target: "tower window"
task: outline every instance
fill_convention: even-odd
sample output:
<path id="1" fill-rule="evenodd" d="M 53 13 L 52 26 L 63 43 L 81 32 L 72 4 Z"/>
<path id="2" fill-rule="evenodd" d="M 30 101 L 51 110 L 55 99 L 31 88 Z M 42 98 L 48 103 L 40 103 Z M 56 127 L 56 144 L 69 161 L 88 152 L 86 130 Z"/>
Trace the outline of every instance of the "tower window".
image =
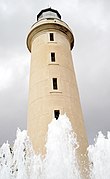
<path id="1" fill-rule="evenodd" d="M 54 41 L 54 34 L 52 33 L 50 33 L 50 41 Z"/>
<path id="2" fill-rule="evenodd" d="M 53 51 L 51 54 L 51 62 L 55 62 L 55 53 Z"/>
<path id="3" fill-rule="evenodd" d="M 59 110 L 54 110 L 54 116 L 56 119 L 57 120 L 59 118 L 60 112 Z"/>
<path id="4" fill-rule="evenodd" d="M 57 78 L 53 78 L 53 89 L 56 90 L 58 89 Z"/>

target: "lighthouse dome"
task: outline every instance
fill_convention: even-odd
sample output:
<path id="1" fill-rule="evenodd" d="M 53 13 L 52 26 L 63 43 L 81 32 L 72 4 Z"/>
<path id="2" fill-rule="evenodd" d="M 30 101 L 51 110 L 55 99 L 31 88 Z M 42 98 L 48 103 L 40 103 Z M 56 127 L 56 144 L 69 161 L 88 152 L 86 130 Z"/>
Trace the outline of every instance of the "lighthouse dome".
<path id="1" fill-rule="evenodd" d="M 41 10 L 39 14 L 37 16 L 37 21 L 44 19 L 48 19 L 52 18 L 61 19 L 61 16 L 58 11 L 51 8 L 49 8 Z"/>

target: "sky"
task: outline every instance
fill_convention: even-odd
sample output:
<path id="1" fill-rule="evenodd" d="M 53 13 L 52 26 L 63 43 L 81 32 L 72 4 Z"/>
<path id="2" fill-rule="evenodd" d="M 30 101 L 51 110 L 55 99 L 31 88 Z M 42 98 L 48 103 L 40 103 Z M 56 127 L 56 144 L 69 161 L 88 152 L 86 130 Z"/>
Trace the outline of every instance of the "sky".
<path id="1" fill-rule="evenodd" d="M 73 51 L 72 49 L 73 60 L 76 76 L 79 91 L 81 102 L 85 125 L 89 142 L 91 145 L 100 130 L 105 134 L 110 130 L 110 0 L 71 0 L 67 1 L 61 0 L 19 0 L 0 0 L 0 145 L 1 145 L 8 140 L 12 144 L 15 139 L 16 135 L 16 131 L 18 127 L 23 130 L 26 129 L 27 117 L 28 95 L 29 82 L 30 62 L 31 55 L 27 49 L 26 44 L 26 37 L 32 24 L 36 22 L 36 16 L 42 9 L 50 7 L 58 10 L 62 17 L 62 20 L 68 24 L 72 30 L 75 38 L 75 45 Z"/>

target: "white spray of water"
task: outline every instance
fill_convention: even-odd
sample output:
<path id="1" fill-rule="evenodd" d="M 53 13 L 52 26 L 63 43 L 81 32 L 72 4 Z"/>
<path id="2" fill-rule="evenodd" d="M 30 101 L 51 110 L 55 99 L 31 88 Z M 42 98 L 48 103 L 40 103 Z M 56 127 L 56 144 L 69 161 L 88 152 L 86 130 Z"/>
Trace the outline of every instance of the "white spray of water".
<path id="1" fill-rule="evenodd" d="M 64 115 L 60 116 L 58 120 L 53 119 L 51 123 L 49 124 L 48 129 L 46 148 L 46 153 L 45 157 L 40 155 L 35 155 L 30 141 L 27 135 L 27 131 L 23 131 L 21 132 L 18 128 L 17 136 L 12 149 L 8 143 L 3 144 L 0 150 L 0 179 L 81 179 L 75 155 L 76 150 L 78 146 L 75 134 L 73 133 L 71 124 L 68 118 Z M 88 155 L 91 165 L 90 164 L 91 179 L 110 179 L 110 135 L 109 131 L 106 139 L 100 131 L 97 138 L 95 144 L 88 147 Z"/>
<path id="2" fill-rule="evenodd" d="M 22 133 L 18 128 L 17 135 L 12 151 L 8 143 L 4 144 L 3 145 L 0 149 L 0 179 L 57 179 L 80 179 L 80 176 L 76 159 L 75 154 L 76 148 L 78 147 L 77 145 L 77 141 L 75 135 L 73 134 L 71 124 L 68 118 L 67 118 L 65 114 L 64 116 L 60 116 L 58 120 L 53 119 L 51 123 L 50 123 L 48 127 L 48 131 L 46 147 L 46 153 L 45 157 L 43 157 L 39 154 L 40 155 L 35 155 L 33 151 L 32 146 L 29 140 L 29 138 L 26 131 L 22 131 Z"/>
<path id="3" fill-rule="evenodd" d="M 91 179 L 110 179 L 110 132 L 108 132 L 107 137 L 106 139 L 105 137 L 100 131 L 98 134 L 97 140 L 96 138 L 95 143 L 94 145 L 90 145 L 88 148 L 88 153 L 89 159 L 91 163 L 91 168 L 90 166 L 91 172 Z"/>
<path id="4" fill-rule="evenodd" d="M 58 120 L 54 119 L 49 125 L 48 130 L 48 136 L 46 145 L 47 153 L 46 151 L 45 165 L 46 179 L 77 179 L 75 178 L 79 179 L 80 178 L 79 174 L 78 167 L 75 155 L 75 151 L 77 147 L 77 143 L 76 138 L 73 133 L 71 124 L 68 118 L 67 118 L 65 114 L 64 116 L 60 116 Z"/>

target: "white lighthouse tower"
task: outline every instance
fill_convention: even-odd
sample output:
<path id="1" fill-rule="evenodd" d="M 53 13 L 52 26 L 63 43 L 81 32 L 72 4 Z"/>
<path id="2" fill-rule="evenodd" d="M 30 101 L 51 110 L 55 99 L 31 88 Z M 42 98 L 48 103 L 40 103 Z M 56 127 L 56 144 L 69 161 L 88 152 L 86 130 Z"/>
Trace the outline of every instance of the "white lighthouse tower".
<path id="1" fill-rule="evenodd" d="M 30 78 L 29 93 L 28 116 L 28 122 L 27 126 L 29 135 L 33 145 L 34 149 L 36 152 L 40 151 L 41 153 L 45 153 L 45 137 L 47 133 L 48 124 L 51 122 L 52 118 L 58 119 L 59 114 L 63 114 L 66 113 L 70 120 L 74 131 L 77 135 L 77 139 L 79 144 L 78 155 L 78 161 L 82 170 L 83 170 L 84 162 L 86 162 L 86 155 L 85 157 L 87 146 L 87 141 L 80 102 L 76 80 L 75 76 L 71 51 L 74 45 L 74 38 L 73 34 L 71 30 L 67 24 L 61 20 L 61 16 L 58 11 L 50 8 L 48 8 L 41 11 L 37 16 L 37 21 L 31 28 L 29 33 L 27 37 L 27 46 L 31 54 L 31 63 Z"/>

